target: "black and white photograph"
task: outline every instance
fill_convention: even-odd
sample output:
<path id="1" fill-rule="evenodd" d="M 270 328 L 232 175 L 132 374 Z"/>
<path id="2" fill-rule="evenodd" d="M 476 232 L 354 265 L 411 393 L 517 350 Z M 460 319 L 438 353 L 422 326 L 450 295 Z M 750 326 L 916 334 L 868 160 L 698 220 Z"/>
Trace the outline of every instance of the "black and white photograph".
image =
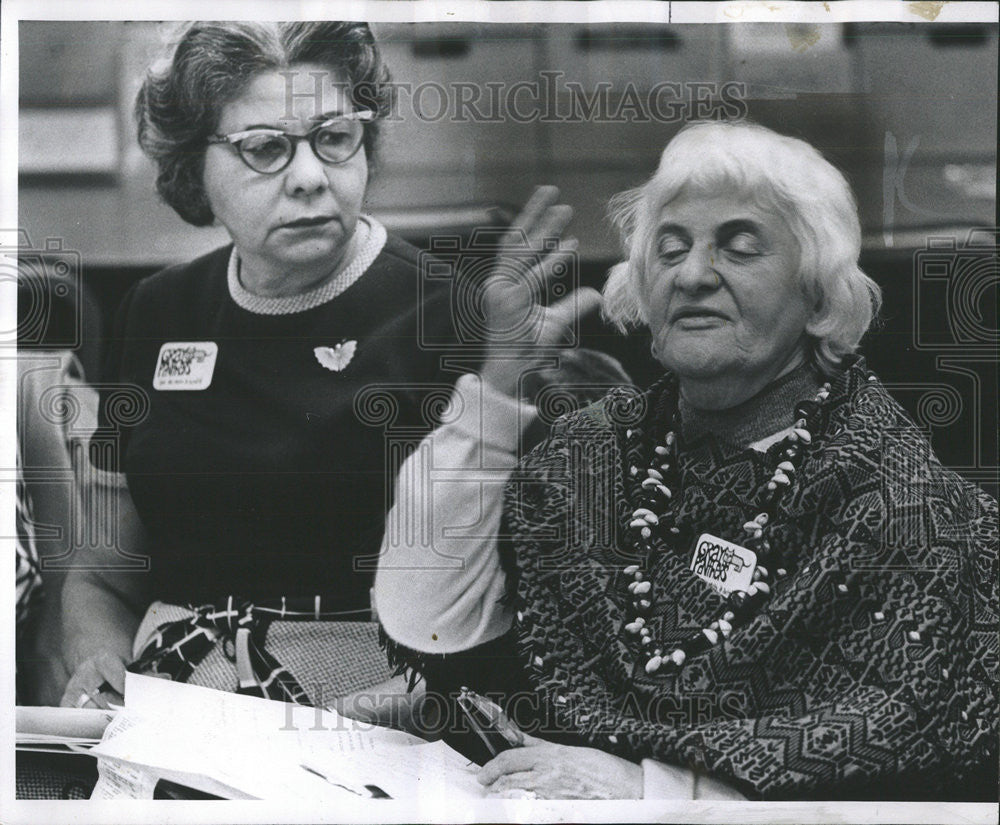
<path id="1" fill-rule="evenodd" d="M 618 2 L 163 0 L 148 3 L 5 0 L 0 34 L 0 543 L 17 564 L 2 592 L 0 822 L 726 822 L 997 823 L 1000 674 L 997 136 L 998 2 Z"/>

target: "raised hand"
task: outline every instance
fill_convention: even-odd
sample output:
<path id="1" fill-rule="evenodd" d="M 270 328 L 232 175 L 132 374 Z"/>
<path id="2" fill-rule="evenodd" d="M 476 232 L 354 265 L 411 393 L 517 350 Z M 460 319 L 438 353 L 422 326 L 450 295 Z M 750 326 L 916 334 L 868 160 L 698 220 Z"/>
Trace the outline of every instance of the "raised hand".
<path id="1" fill-rule="evenodd" d="M 511 396 L 516 395 L 518 378 L 536 360 L 564 342 L 580 317 L 597 309 L 601 302 L 600 294 L 592 288 L 580 288 L 559 296 L 547 306 L 541 302 L 554 281 L 564 282 L 567 269 L 573 265 L 577 247 L 577 241 L 571 238 L 557 243 L 572 217 L 572 207 L 558 202 L 559 190 L 551 185 L 537 188 L 501 243 L 494 267 L 484 286 L 483 299 L 488 331 L 488 354 L 482 376 L 495 388 Z M 534 254 L 534 266 L 526 266 L 525 241 Z"/>

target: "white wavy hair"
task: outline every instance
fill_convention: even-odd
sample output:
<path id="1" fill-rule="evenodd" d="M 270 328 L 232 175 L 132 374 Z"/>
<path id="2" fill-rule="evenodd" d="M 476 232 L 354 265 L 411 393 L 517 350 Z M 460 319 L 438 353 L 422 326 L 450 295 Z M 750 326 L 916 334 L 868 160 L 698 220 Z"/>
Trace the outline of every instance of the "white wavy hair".
<path id="1" fill-rule="evenodd" d="M 844 176 L 810 144 L 752 123 L 702 122 L 686 125 L 666 146 L 654 176 L 642 186 L 616 195 L 610 203 L 611 216 L 622 237 L 626 260 L 612 268 L 604 287 L 604 316 L 624 332 L 630 327 L 649 323 L 642 298 L 647 266 L 659 212 L 688 186 L 705 192 L 723 189 L 747 196 L 782 216 L 799 243 L 801 287 L 816 312 L 805 329 L 812 345 L 812 361 L 826 374 L 834 372 L 846 355 L 853 353 L 880 309 L 882 289 L 858 267 L 861 244 L 861 230 L 855 199 Z"/>

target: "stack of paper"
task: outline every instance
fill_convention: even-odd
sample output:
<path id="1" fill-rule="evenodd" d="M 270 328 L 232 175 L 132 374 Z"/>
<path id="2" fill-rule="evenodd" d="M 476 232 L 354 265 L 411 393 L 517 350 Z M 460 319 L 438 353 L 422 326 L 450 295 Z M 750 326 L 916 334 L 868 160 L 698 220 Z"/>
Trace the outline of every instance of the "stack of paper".
<path id="1" fill-rule="evenodd" d="M 447 793 L 452 798 L 482 798 L 486 793 L 476 779 L 477 767 L 442 742 L 429 743 L 408 734 L 349 720 L 332 711 L 249 697 L 153 678 L 127 674 L 125 708 L 118 712 L 92 753 L 98 757 L 101 778 L 92 798 L 151 798 L 155 784 L 161 778 L 224 798 L 287 800 L 415 798 L 419 795 Z"/>
<path id="2" fill-rule="evenodd" d="M 105 730 L 114 717 L 115 711 L 101 709 L 20 706 L 16 707 L 16 749 L 20 751 L 69 751 L 85 752 L 100 742 Z"/>

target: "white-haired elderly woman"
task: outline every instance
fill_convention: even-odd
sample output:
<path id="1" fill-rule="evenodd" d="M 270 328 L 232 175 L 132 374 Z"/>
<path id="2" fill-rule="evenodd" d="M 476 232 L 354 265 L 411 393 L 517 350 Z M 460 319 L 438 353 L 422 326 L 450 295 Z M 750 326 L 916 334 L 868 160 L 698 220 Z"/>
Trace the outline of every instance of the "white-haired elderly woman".
<path id="1" fill-rule="evenodd" d="M 101 417 L 118 440 L 111 450 L 92 449 L 92 457 L 121 495 L 113 544 L 125 553 L 81 554 L 63 593 L 65 687 L 63 705 L 106 705 L 123 690 L 124 666 L 295 701 L 323 701 L 365 686 L 389 673 L 369 616 L 372 569 L 363 560 L 376 558 L 385 520 L 388 450 L 379 414 L 394 413 L 397 428 L 432 428 L 437 421 L 425 405 L 427 388 L 447 393 L 456 376 L 442 368 L 442 356 L 455 341 L 448 284 L 420 277 L 418 251 L 362 212 L 381 123 L 391 108 L 389 76 L 368 25 L 350 22 L 216 22 L 185 25 L 166 59 L 148 70 L 136 99 L 139 144 L 157 165 L 157 191 L 184 221 L 197 226 L 222 224 L 233 243 L 144 279 L 123 300 L 111 346 Z M 540 191 L 521 220 L 529 236 L 559 233 L 570 216 L 551 188 Z M 357 401 L 360 390 L 373 385 L 393 392 L 392 409 L 369 409 Z M 119 385 L 137 387 L 142 401 L 130 415 L 114 417 Z M 136 572 L 127 554 L 149 558 L 150 570 Z"/>
<path id="2" fill-rule="evenodd" d="M 521 462 L 507 486 L 499 553 L 492 552 L 492 570 L 507 573 L 507 600 L 480 603 L 479 625 L 492 614 L 493 635 L 463 654 L 435 649 L 421 627 L 408 633 L 380 593 L 392 589 L 393 572 L 379 570 L 376 587 L 382 620 L 400 659 L 433 675 L 439 687 L 506 691 L 508 712 L 529 734 L 527 746 L 505 750 L 482 767 L 479 778 L 493 793 L 582 798 L 684 797 L 944 799 L 990 798 L 997 778 L 997 502 L 938 463 L 923 434 L 854 352 L 878 309 L 879 289 L 858 267 L 861 237 L 854 198 L 844 177 L 809 144 L 751 124 L 702 123 L 686 127 L 669 143 L 651 180 L 615 201 L 628 259 L 613 269 L 605 288 L 605 311 L 619 326 L 646 325 L 666 375 L 645 393 L 621 391 L 554 424 L 548 438 Z"/>

